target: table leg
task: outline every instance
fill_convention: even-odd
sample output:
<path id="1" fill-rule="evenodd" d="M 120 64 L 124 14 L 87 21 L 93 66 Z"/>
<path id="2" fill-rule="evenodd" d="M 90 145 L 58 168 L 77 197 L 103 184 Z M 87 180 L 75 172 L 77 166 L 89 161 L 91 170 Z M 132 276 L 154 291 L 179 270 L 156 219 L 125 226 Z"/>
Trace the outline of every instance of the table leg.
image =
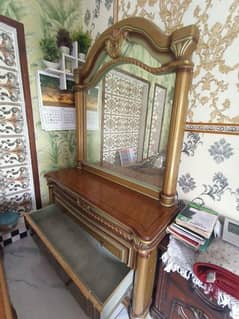
<path id="1" fill-rule="evenodd" d="M 149 252 L 146 251 L 138 252 L 137 259 L 137 263 L 135 273 L 132 305 L 130 313 L 130 319 L 145 319 L 148 314 L 152 299 L 153 285 L 154 281 L 156 264 L 157 254 L 157 248 Z"/>

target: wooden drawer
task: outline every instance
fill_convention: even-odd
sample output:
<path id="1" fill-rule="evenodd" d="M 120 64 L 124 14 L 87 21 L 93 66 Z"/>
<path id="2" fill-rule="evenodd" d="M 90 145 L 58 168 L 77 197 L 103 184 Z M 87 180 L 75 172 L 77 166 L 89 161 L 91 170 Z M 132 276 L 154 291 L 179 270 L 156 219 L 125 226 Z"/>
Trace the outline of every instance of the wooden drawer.
<path id="1" fill-rule="evenodd" d="M 101 215 L 102 213 L 97 209 L 91 205 L 86 201 L 78 196 L 74 196 L 74 194 L 70 194 L 55 186 L 52 191 L 53 193 L 53 198 L 54 202 L 64 208 L 69 215 L 70 215 L 82 226 L 104 247 L 123 262 L 132 268 L 134 265 L 135 257 L 135 253 L 131 243 L 116 235 L 109 228 L 104 226 L 104 223 L 100 224 L 98 220 L 92 219 L 88 214 L 89 210 L 104 220 L 105 217 Z"/>
<path id="2" fill-rule="evenodd" d="M 105 249 L 102 248 L 96 240 L 70 217 L 66 215 L 62 208 L 56 205 L 51 205 L 25 216 L 27 223 L 33 230 L 50 253 L 70 279 L 68 285 L 74 294 L 77 294 L 79 302 L 87 307 L 83 308 L 91 318 L 98 319 L 108 319 L 114 310 L 123 298 L 132 284 L 133 278 L 133 270 L 128 267 L 117 259 Z M 66 277 L 65 282 L 69 279 Z"/>

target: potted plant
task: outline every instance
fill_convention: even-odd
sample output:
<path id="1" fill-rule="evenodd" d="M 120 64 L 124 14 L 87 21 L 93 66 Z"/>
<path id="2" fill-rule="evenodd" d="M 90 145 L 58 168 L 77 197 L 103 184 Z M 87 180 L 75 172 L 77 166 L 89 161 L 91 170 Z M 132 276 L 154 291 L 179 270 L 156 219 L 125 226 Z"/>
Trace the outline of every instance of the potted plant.
<path id="1" fill-rule="evenodd" d="M 84 57 L 85 59 L 85 55 L 86 55 L 91 44 L 91 38 L 89 33 L 88 32 L 84 32 L 81 30 L 73 32 L 72 37 L 72 41 L 77 41 L 78 45 L 78 47 L 79 57 L 82 58 Z"/>
<path id="2" fill-rule="evenodd" d="M 70 53 L 70 50 L 72 42 L 70 35 L 70 34 L 66 29 L 62 28 L 58 30 L 56 37 L 57 45 L 59 49 L 60 47 L 61 52 L 68 54 Z"/>
<path id="3" fill-rule="evenodd" d="M 40 46 L 42 50 L 43 54 L 44 64 L 47 66 L 45 67 L 57 69 L 59 66 L 59 60 L 58 62 L 59 56 L 59 51 L 57 47 L 55 38 L 51 36 L 45 36 L 40 42 Z"/>

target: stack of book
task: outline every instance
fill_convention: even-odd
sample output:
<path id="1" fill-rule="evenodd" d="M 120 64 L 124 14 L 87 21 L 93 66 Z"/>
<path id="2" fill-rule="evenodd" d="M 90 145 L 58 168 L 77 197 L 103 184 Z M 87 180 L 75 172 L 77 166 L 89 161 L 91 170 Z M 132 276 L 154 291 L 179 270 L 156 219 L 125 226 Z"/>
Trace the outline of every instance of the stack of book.
<path id="1" fill-rule="evenodd" d="M 190 203 L 177 215 L 175 220 L 172 224 L 167 227 L 167 232 L 169 233 L 177 239 L 183 242 L 196 250 L 202 251 L 206 250 L 210 242 L 215 225 L 218 218 L 218 214 L 214 211 L 205 207 L 203 207 L 193 203 Z"/>

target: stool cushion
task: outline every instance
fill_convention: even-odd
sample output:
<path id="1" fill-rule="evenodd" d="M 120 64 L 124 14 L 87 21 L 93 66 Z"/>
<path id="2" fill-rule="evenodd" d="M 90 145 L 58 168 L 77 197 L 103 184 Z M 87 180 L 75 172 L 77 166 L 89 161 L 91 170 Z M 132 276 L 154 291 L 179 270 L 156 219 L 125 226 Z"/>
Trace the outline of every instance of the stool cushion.
<path id="1" fill-rule="evenodd" d="M 9 228 L 9 229 L 16 225 L 18 221 L 19 217 L 19 214 L 15 212 L 2 212 L 4 213 L 0 213 L 0 230 L 3 229 L 5 230 Z"/>

